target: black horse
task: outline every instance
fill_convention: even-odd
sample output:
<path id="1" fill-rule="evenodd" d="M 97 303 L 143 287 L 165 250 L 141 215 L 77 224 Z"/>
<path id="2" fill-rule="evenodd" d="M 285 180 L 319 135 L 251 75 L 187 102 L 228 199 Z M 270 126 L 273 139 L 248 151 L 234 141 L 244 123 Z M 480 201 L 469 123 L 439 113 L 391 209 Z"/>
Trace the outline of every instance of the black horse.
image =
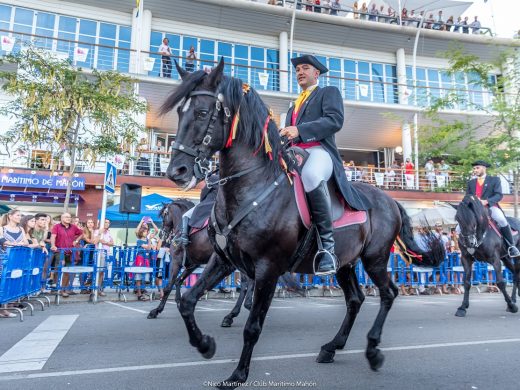
<path id="1" fill-rule="evenodd" d="M 520 261 L 513 262 L 508 255 L 502 239 L 489 223 L 489 211 L 475 195 L 466 195 L 458 206 L 455 218 L 460 227 L 459 244 L 461 251 L 461 261 L 465 272 L 464 281 L 464 295 L 462 305 L 457 309 L 456 316 L 464 317 L 469 306 L 469 294 L 471 286 L 472 268 L 474 261 L 479 260 L 491 264 L 495 270 L 497 286 L 504 296 L 507 306 L 507 311 L 515 313 L 519 310 L 516 304 L 516 295 L 520 279 Z M 506 283 L 503 279 L 501 261 L 513 273 L 513 285 L 512 298 L 507 294 Z M 508 218 L 512 225 L 518 227 L 520 220 Z M 517 234 L 514 238 L 514 244 L 518 245 L 519 239 Z"/>
<path id="2" fill-rule="evenodd" d="M 161 112 L 168 112 L 180 103 L 178 110 L 179 119 L 176 143 L 166 175 L 178 185 L 188 188 L 194 184 L 195 164 L 199 166 L 220 150 L 220 187 L 210 225 L 209 235 L 220 256 L 212 265 L 208 265 L 194 287 L 182 296 L 179 309 L 187 327 L 191 344 L 207 359 L 215 354 L 216 344 L 212 337 L 202 334 L 195 321 L 194 311 L 197 301 L 206 290 L 237 268 L 255 281 L 253 305 L 243 333 L 244 344 L 238 366 L 222 388 L 234 388 L 247 380 L 253 348 L 259 338 L 280 275 L 295 267 L 291 260 L 307 230 L 301 221 L 291 185 L 280 166 L 281 142 L 276 124 L 269 118 L 269 111 L 256 92 L 237 79 L 223 76 L 224 63 L 222 59 L 209 75 L 201 71 L 188 73 L 177 65 L 183 83 L 166 99 Z M 414 261 L 437 266 L 445 258 L 444 249 L 439 240 L 429 241 L 429 251 L 422 251 L 414 241 L 409 218 L 402 207 L 379 189 L 363 183 L 355 183 L 356 187 L 372 199 L 374 206 L 369 212 L 365 223 L 335 231 L 336 253 L 339 260 L 337 279 L 344 293 L 348 309 L 344 320 L 336 336 L 322 347 L 317 362 L 332 362 L 336 350 L 344 347 L 364 298 L 355 274 L 355 264 L 360 257 L 366 271 L 380 291 L 381 307 L 368 337 L 366 356 L 372 369 L 376 370 L 382 366 L 384 357 L 378 348 L 384 323 L 398 290 L 389 278 L 386 270 L 391 248 L 398 234 L 408 248 L 419 255 Z M 313 241 L 312 247 L 295 268 L 296 272 L 313 274 L 313 258 L 318 245 Z M 237 111 L 240 115 L 237 128 L 233 127 Z"/>
<path id="3" fill-rule="evenodd" d="M 182 216 L 186 211 L 195 206 L 194 203 L 186 199 L 178 199 L 168 204 L 165 204 L 158 214 L 163 220 L 162 234 L 163 238 L 170 242 L 170 279 L 160 303 L 157 308 L 151 310 L 147 318 L 154 319 L 163 311 L 170 293 L 174 287 L 176 291 L 175 300 L 179 305 L 181 285 L 188 278 L 198 266 L 214 262 L 216 255 L 208 238 L 207 227 L 190 236 L 191 242 L 186 251 L 186 257 L 184 248 L 173 244 L 174 239 L 179 233 Z M 252 295 L 253 289 L 250 288 L 251 282 L 246 275 L 241 275 L 240 293 L 236 303 L 231 312 L 225 316 L 221 324 L 222 327 L 229 327 L 233 324 L 233 319 L 239 315 L 241 307 L 245 299 L 245 308 L 250 310 L 252 302 Z M 179 273 L 183 265 L 184 256 L 185 258 L 184 270 L 180 276 Z"/>

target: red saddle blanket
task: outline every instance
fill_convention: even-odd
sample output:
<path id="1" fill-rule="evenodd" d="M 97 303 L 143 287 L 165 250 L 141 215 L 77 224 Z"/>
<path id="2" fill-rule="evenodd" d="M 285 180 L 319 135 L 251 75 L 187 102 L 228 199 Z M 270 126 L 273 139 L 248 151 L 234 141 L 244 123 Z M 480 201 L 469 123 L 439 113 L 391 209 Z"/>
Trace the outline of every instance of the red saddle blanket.
<path id="1" fill-rule="evenodd" d="M 341 216 L 333 221 L 333 227 L 336 229 L 356 224 L 360 224 L 366 222 L 367 218 L 367 211 L 357 211 L 350 208 L 346 203 L 342 197 L 339 201 L 343 206 L 343 212 Z M 295 172 L 293 176 L 294 184 L 294 191 L 297 204 L 301 219 L 304 225 L 309 229 L 311 225 L 311 217 L 301 177 Z"/>
<path id="2" fill-rule="evenodd" d="M 201 228 L 197 228 L 193 227 L 191 228 L 189 234 L 190 236 L 204 229 L 208 226 L 209 222 L 209 217 L 208 217 Z"/>
<path id="3" fill-rule="evenodd" d="M 488 218 L 489 222 L 489 226 L 496 232 L 498 236 L 502 238 L 502 234 L 496 223 L 492 218 Z M 519 232 L 511 227 L 512 235 L 514 236 L 518 235 Z"/>

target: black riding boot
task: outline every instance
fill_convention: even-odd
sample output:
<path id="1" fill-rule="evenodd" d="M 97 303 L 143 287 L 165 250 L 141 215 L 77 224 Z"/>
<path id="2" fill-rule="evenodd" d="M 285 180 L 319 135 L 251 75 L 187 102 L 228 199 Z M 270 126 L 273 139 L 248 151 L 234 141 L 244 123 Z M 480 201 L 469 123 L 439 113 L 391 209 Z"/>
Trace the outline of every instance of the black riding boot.
<path id="1" fill-rule="evenodd" d="M 178 239 L 178 244 L 186 248 L 189 243 L 189 224 L 190 218 L 186 216 L 183 216 L 182 218 L 181 233 L 180 237 Z"/>
<path id="2" fill-rule="evenodd" d="M 319 234 L 319 238 L 323 249 L 318 250 L 314 258 L 315 274 L 318 276 L 333 274 L 336 272 L 337 264 L 337 259 L 334 253 L 334 245 L 332 211 L 331 202 L 326 182 L 322 181 L 318 187 L 307 194 L 310 205 L 312 219 L 316 226 Z"/>
<path id="3" fill-rule="evenodd" d="M 504 227 L 500 227 L 501 232 L 507 248 L 508 248 L 508 253 L 509 257 L 518 257 L 520 256 L 520 252 L 513 243 L 514 243 L 512 234 L 511 229 L 509 225 L 508 225 Z"/>

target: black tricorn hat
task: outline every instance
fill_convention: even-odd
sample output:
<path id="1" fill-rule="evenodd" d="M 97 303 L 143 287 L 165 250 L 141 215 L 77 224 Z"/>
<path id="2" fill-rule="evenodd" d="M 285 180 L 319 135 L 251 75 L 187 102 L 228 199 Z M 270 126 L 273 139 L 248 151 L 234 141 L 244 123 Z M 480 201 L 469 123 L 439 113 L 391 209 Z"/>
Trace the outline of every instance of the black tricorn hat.
<path id="1" fill-rule="evenodd" d="M 485 161 L 483 160 L 478 160 L 472 163 L 473 168 L 475 166 L 483 166 L 487 168 L 489 168 L 491 165 Z"/>
<path id="2" fill-rule="evenodd" d="M 303 55 L 303 56 L 292 58 L 291 61 L 294 67 L 301 64 L 307 64 L 311 65 L 317 69 L 318 69 L 321 75 L 326 73 L 328 72 L 328 68 L 319 61 L 315 56 L 311 55 Z"/>

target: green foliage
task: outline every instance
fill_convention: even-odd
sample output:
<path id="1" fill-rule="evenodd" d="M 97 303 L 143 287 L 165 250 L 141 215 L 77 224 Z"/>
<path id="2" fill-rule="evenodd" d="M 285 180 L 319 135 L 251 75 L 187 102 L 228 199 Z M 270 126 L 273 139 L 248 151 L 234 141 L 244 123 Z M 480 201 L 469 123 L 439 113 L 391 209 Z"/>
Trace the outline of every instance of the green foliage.
<path id="1" fill-rule="evenodd" d="M 66 148 L 71 153 L 78 152 L 83 156 L 89 156 L 91 160 L 119 152 L 122 144 L 136 143 L 138 132 L 144 129 L 135 121 L 135 117 L 146 110 L 146 106 L 133 94 L 133 85 L 136 81 L 120 73 L 111 71 L 105 72 L 94 70 L 89 74 L 75 67 L 68 61 L 58 59 L 48 52 L 30 46 L 27 49 L 4 58 L 5 64 L 14 64 L 17 70 L 0 72 L 4 91 L 13 97 L 12 101 L 2 108 L 1 113 L 16 118 L 15 125 L 0 138 L 0 142 L 8 144 L 19 143 L 54 151 Z"/>
<path id="2" fill-rule="evenodd" d="M 145 129 L 136 121 L 137 115 L 146 112 L 146 105 L 133 93 L 136 80 L 114 71 L 103 72 L 95 70 L 87 73 L 75 67 L 67 60 L 58 59 L 51 52 L 29 46 L 18 53 L 4 57 L 2 61 L 2 69 L 16 69 L 0 71 L 0 79 L 3 83 L 2 89 L 14 99 L 0 109 L 0 113 L 15 119 L 14 125 L 0 136 L 0 142 L 6 145 L 22 145 L 47 150 L 58 155 L 67 149 L 72 162 L 70 169 L 71 175 L 75 169 L 75 163 L 78 157 L 92 163 L 101 157 L 120 153 L 126 145 L 136 144 L 139 132 Z"/>
<path id="3" fill-rule="evenodd" d="M 494 64 L 481 63 L 478 57 L 466 53 L 458 45 L 442 55 L 450 62 L 449 74 L 465 73 L 468 78 L 470 91 L 452 91 L 442 98 L 435 99 L 427 111 L 426 116 L 431 124 L 422 126 L 419 131 L 419 141 L 423 150 L 428 150 L 422 157 L 441 157 L 449 161 L 454 170 L 468 178 L 471 168 L 471 162 L 477 159 L 483 159 L 489 161 L 497 173 L 507 173 L 512 170 L 517 171 L 520 165 L 520 141 L 518 133 L 520 129 L 520 99 L 517 93 L 505 93 L 504 91 L 518 91 L 520 84 L 519 67 L 512 62 L 513 54 L 506 52 L 502 53 Z M 480 111 L 487 116 L 478 116 L 478 124 L 473 116 L 469 116 L 462 120 L 441 120 L 439 113 L 460 106 Z M 489 91 L 493 97 L 488 106 L 484 107 L 468 99 L 473 89 Z M 489 76 L 494 73 L 500 75 L 496 80 Z"/>

